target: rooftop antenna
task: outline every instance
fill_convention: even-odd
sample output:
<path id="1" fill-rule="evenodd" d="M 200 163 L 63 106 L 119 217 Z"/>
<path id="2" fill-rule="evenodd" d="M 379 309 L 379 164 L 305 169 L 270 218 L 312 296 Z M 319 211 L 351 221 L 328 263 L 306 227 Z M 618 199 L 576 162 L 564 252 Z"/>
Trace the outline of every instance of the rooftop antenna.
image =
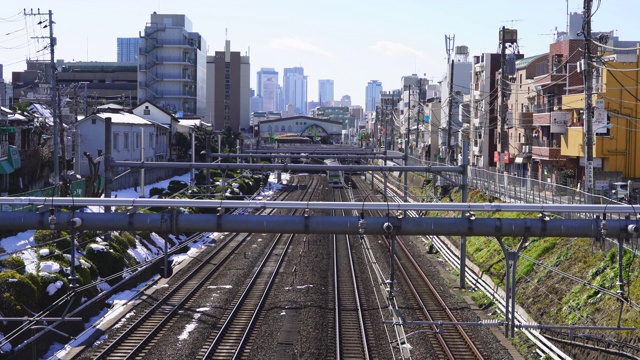
<path id="1" fill-rule="evenodd" d="M 501 22 L 511 22 L 511 28 L 514 28 L 514 23 L 517 22 L 523 21 L 524 20 L 517 19 L 514 19 L 510 20 L 506 20 Z"/>
<path id="2" fill-rule="evenodd" d="M 228 40 L 228 28 L 225 28 L 225 40 Z"/>
<path id="3" fill-rule="evenodd" d="M 450 35 L 445 35 L 445 42 L 447 57 L 447 63 L 450 63 L 451 59 L 451 55 L 454 49 L 455 39 L 455 35 L 449 36 Z"/>

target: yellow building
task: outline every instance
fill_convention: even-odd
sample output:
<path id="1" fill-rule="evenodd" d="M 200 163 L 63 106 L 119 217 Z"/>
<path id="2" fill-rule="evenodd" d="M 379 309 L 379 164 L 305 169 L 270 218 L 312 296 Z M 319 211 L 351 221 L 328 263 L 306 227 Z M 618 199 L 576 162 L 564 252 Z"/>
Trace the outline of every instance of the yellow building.
<path id="1" fill-rule="evenodd" d="M 638 60 L 640 53 L 640 46 L 632 53 L 608 54 L 601 56 L 602 63 L 594 63 L 595 77 L 596 81 L 593 94 L 593 130 L 595 134 L 593 150 L 595 179 L 611 179 L 617 172 L 625 179 L 640 179 L 640 127 L 638 120 L 640 113 L 640 64 Z M 584 94 L 563 96 L 562 109 L 571 113 L 566 133 L 562 136 L 561 153 L 564 156 L 577 158 L 583 175 L 586 151 L 583 110 L 585 102 Z"/>

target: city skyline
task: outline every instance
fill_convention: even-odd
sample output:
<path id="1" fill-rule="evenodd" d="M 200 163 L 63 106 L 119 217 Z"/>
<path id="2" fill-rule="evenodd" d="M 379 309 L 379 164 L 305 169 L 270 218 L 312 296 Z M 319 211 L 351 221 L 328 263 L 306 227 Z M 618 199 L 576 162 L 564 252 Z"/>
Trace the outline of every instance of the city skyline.
<path id="1" fill-rule="evenodd" d="M 555 31 L 565 31 L 567 12 L 582 12 L 582 0 L 523 2 L 516 9 L 506 0 L 436 4 L 423 1 L 409 0 L 398 3 L 375 1 L 365 7 L 353 1 L 342 2 L 334 1 L 305 3 L 303 17 L 298 2 L 282 0 L 277 5 L 255 1 L 216 3 L 203 3 L 187 0 L 178 3 L 161 0 L 121 1 L 98 3 L 71 0 L 53 4 L 49 1 L 37 0 L 25 4 L 5 6 L 5 17 L 0 20 L 0 61 L 4 66 L 4 78 L 11 82 L 11 72 L 26 70 L 25 59 L 49 60 L 48 41 L 49 29 L 35 24 L 46 19 L 48 10 L 52 10 L 56 37 L 55 58 L 67 61 L 116 61 L 117 38 L 137 37 L 144 28 L 151 13 L 186 15 L 208 43 L 207 55 L 223 50 L 225 38 L 232 41 L 233 49 L 251 57 L 251 86 L 255 86 L 255 75 L 260 68 L 273 68 L 281 74 L 284 68 L 303 67 L 309 83 L 316 84 L 319 79 L 335 79 L 335 98 L 350 94 L 354 104 L 365 105 L 365 87 L 370 80 L 376 79 L 384 83 L 384 91 L 400 88 L 401 77 L 414 74 L 426 77 L 432 84 L 441 81 L 447 69 L 444 35 L 455 36 L 455 46 L 468 45 L 471 56 L 497 52 L 499 28 L 517 28 L 520 52 L 528 56 L 547 52 Z M 622 40 L 633 40 L 640 37 L 631 16 L 620 16 L 640 9 L 640 3 L 621 0 L 594 3 L 593 31 L 611 31 Z M 309 91 L 308 101 L 319 101 L 319 96 L 314 85 Z M 43 16 L 22 16 L 25 6 L 27 13 L 41 11 Z M 495 8 L 501 11 L 486 11 Z"/>

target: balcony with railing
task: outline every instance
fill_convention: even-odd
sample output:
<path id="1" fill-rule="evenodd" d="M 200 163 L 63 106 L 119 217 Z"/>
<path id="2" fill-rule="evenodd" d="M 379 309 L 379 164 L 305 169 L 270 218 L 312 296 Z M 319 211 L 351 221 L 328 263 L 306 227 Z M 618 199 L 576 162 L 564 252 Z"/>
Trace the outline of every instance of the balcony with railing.
<path id="1" fill-rule="evenodd" d="M 195 61 L 193 56 L 157 56 L 154 60 L 159 64 L 173 64 L 190 65 L 194 65 Z"/>
<path id="2" fill-rule="evenodd" d="M 158 46 L 169 47 L 181 47 L 196 48 L 197 46 L 197 42 L 193 39 L 158 39 L 157 44 Z"/>
<path id="3" fill-rule="evenodd" d="M 181 89 L 183 90 L 159 90 L 157 91 L 157 95 L 158 97 L 167 98 L 175 98 L 194 97 L 195 99 L 196 94 L 196 90 Z"/>
<path id="4" fill-rule="evenodd" d="M 534 158 L 549 159 L 558 159 L 561 155 L 561 150 L 560 141 L 547 139 L 538 139 L 534 138 L 532 143 L 531 152 Z"/>

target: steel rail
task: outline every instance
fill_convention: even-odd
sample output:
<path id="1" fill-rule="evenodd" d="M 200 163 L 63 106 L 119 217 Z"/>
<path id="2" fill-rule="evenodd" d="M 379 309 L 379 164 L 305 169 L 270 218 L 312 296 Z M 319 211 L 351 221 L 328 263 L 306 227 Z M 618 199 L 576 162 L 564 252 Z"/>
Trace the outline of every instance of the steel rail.
<path id="1" fill-rule="evenodd" d="M 359 293 L 354 261 L 351 248 L 349 235 L 332 235 L 333 243 L 334 285 L 336 348 L 336 359 L 370 359 L 368 344 Z M 334 189 L 333 193 L 337 201 L 341 200 L 343 189 Z M 334 215 L 338 211 L 334 209 Z"/>
<path id="2" fill-rule="evenodd" d="M 198 354 L 198 358 L 205 359 L 216 358 L 235 359 L 241 356 L 252 329 L 258 320 L 259 312 L 266 301 L 266 297 L 271 290 L 278 272 L 293 241 L 295 233 L 289 232 L 289 236 L 285 238 L 284 233 L 279 233 L 238 299 L 234 300 L 235 305 L 225 316 L 222 324 L 210 335 L 208 340 L 209 344 L 203 346 Z M 306 187 L 303 198 L 312 190 L 308 196 L 311 197 L 317 186 Z M 316 184 L 318 180 L 314 179 Z"/>
<path id="3" fill-rule="evenodd" d="M 429 321 L 444 321 L 457 322 L 457 320 L 445 302 L 431 283 L 418 264 L 406 248 L 400 238 L 396 237 L 396 250 L 394 258 L 395 267 L 402 276 L 415 300 L 419 306 L 424 317 Z M 432 330 L 430 333 L 434 335 L 438 343 L 433 345 L 442 349 L 442 354 L 438 354 L 450 359 L 463 358 L 470 355 L 474 359 L 483 359 L 483 357 L 465 330 L 460 325 L 444 328 L 441 332 L 437 327 L 432 325 Z M 428 308 L 424 301 L 429 301 L 429 305 L 440 309 Z M 462 339 L 462 343 L 459 342 L 455 343 L 456 336 Z M 385 236 L 385 241 L 389 249 L 390 245 Z M 418 287 L 426 287 L 422 289 L 421 291 Z M 455 346 L 451 345 L 453 341 Z"/>
<path id="4" fill-rule="evenodd" d="M 220 244 L 200 263 L 176 284 L 172 285 L 171 289 L 147 309 L 144 313 L 139 316 L 121 333 L 111 341 L 102 344 L 101 352 L 95 357 L 99 359 L 131 358 L 146 353 L 149 345 L 153 343 L 162 332 L 175 317 L 179 310 L 185 308 L 190 301 L 204 288 L 206 283 L 217 273 L 246 241 L 252 235 L 248 233 L 236 233 Z M 277 198 L 285 198 L 291 193 L 282 193 Z M 203 234 L 196 234 L 191 237 L 201 237 Z M 276 209 L 270 209 L 269 214 Z"/>

